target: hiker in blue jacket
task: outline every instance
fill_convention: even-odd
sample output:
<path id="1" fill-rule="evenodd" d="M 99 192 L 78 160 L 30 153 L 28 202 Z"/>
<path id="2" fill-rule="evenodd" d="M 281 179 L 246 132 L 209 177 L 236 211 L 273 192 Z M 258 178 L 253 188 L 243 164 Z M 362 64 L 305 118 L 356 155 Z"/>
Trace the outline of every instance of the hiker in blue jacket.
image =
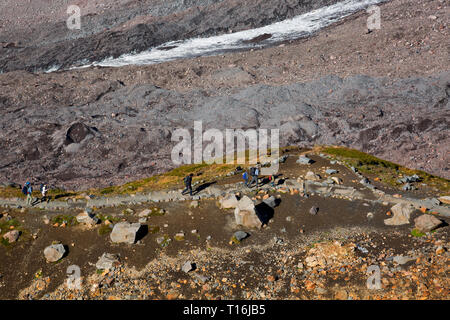
<path id="1" fill-rule="evenodd" d="M 31 205 L 33 201 L 32 195 L 33 189 L 30 182 L 26 182 L 26 183 L 22 189 L 22 192 L 27 196 L 26 199 L 27 205 Z"/>
<path id="2" fill-rule="evenodd" d="M 243 171 L 245 172 L 243 173 L 242 177 L 244 181 L 246 186 L 248 187 L 248 183 L 250 181 L 248 181 L 249 179 L 247 171 Z"/>

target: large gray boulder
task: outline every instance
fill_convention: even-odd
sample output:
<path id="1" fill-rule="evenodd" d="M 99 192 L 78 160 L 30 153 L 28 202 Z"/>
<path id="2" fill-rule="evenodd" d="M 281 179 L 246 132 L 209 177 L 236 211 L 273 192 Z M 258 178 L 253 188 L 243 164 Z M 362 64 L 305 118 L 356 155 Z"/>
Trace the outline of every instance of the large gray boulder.
<path id="1" fill-rule="evenodd" d="M 131 244 L 135 243 L 136 239 L 136 236 L 138 232 L 141 227 L 141 224 L 139 223 L 120 222 L 115 225 L 110 235 L 111 241 L 115 243 L 127 243 Z"/>
<path id="2" fill-rule="evenodd" d="M 423 214 L 414 220 L 415 224 L 415 228 L 422 232 L 429 232 L 435 229 L 442 224 L 442 221 L 437 218 L 434 216 L 427 214 Z"/>
<path id="3" fill-rule="evenodd" d="M 59 260 L 63 257 L 66 252 L 66 251 L 63 245 L 61 244 L 54 244 L 49 246 L 44 249 L 44 255 L 48 263 L 49 262 L 55 262 Z"/>
<path id="4" fill-rule="evenodd" d="M 391 211 L 393 215 L 393 217 L 388 219 L 385 219 L 384 222 L 387 225 L 391 225 L 396 226 L 401 225 L 408 224 L 411 222 L 409 221 L 411 213 L 415 211 L 415 207 L 408 203 L 398 203 L 391 208 Z"/>

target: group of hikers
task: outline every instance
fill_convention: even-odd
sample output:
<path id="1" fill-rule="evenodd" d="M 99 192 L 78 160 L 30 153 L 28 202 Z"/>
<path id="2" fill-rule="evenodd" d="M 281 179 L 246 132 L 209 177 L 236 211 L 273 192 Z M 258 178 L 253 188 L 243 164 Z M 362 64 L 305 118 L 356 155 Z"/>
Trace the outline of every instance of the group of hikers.
<path id="1" fill-rule="evenodd" d="M 27 181 L 23 187 L 22 189 L 22 193 L 27 196 L 26 197 L 26 201 L 27 205 L 31 206 L 34 205 L 36 201 L 44 202 L 45 200 L 49 201 L 50 199 L 51 198 L 47 197 L 48 187 L 45 183 L 40 185 L 40 190 L 42 197 L 39 199 L 38 197 L 34 202 L 32 194 L 33 192 L 33 187 L 29 181 Z"/>
<path id="2" fill-rule="evenodd" d="M 258 188 L 260 172 L 261 170 L 261 165 L 258 163 L 256 167 L 251 167 L 248 171 L 244 170 L 242 177 L 246 186 L 249 188 L 251 188 L 253 184 Z M 184 178 L 184 183 L 186 188 L 182 191 L 182 195 L 184 195 L 188 190 L 191 197 L 193 195 L 192 184 L 193 173 L 190 173 L 189 175 Z M 275 185 L 275 176 L 271 174 L 268 178 L 270 182 L 270 184 L 273 188 Z"/>

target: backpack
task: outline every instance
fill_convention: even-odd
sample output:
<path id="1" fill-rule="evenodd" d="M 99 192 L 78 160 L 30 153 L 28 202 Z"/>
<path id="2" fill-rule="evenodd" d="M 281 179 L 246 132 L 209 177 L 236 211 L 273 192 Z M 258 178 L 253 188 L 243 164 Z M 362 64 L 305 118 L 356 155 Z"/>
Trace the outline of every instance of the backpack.
<path id="1" fill-rule="evenodd" d="M 243 175 L 243 179 L 246 180 L 248 179 L 248 175 L 247 172 L 244 172 Z"/>
<path id="2" fill-rule="evenodd" d="M 40 187 L 40 192 L 44 191 L 43 190 L 44 184 L 41 184 Z"/>
<path id="3" fill-rule="evenodd" d="M 251 167 L 250 170 L 250 175 L 254 176 L 255 175 L 256 169 L 255 167 Z"/>
<path id="4" fill-rule="evenodd" d="M 23 186 L 22 191 L 23 194 L 26 195 L 27 195 L 27 190 L 28 190 L 27 186 Z"/>

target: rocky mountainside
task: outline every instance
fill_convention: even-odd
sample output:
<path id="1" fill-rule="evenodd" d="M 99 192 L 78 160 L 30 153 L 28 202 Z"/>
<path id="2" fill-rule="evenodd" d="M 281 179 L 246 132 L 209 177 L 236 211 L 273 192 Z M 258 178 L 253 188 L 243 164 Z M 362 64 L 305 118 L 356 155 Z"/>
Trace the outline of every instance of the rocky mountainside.
<path id="1" fill-rule="evenodd" d="M 334 144 L 357 148 L 403 165 L 449 178 L 448 116 L 449 110 L 448 35 L 446 20 L 450 12 L 444 2 L 437 1 L 420 1 L 420 11 L 414 1 L 392 1 L 382 5 L 382 29 L 367 34 L 367 14 L 358 13 L 308 39 L 288 42 L 272 48 L 178 61 L 149 66 L 132 66 L 120 68 L 91 68 L 49 73 L 31 73 L 23 70 L 0 74 L 0 145 L 2 152 L 0 163 L 0 182 L 47 181 L 55 186 L 79 190 L 90 187 L 102 187 L 126 182 L 170 169 L 171 132 L 177 127 L 192 128 L 194 120 L 203 120 L 205 128 L 236 128 L 277 127 L 281 129 L 282 143 L 303 145 Z M 105 46 L 104 53 L 111 54 L 110 45 L 120 49 L 120 42 L 135 38 L 118 33 L 115 41 L 97 30 L 102 18 L 111 11 L 121 18 L 110 25 L 111 30 L 127 24 L 126 33 L 149 27 L 150 20 L 133 26 L 134 18 L 145 13 L 156 19 L 169 19 L 173 15 L 183 20 L 206 9 L 228 17 L 224 20 L 204 14 L 205 19 L 193 19 L 198 34 L 210 29 L 206 26 L 231 24 L 234 30 L 254 27 L 296 14 L 329 2 L 278 1 L 276 6 L 270 1 L 250 1 L 245 5 L 259 10 L 237 10 L 242 2 L 230 1 L 206 1 L 196 10 L 190 1 L 165 1 L 153 6 L 145 6 L 136 2 L 104 2 L 104 6 L 94 1 L 80 4 L 89 14 L 83 18 L 96 20 L 97 27 L 82 28 L 85 35 L 73 38 L 53 31 L 55 42 L 50 43 L 50 29 L 36 26 L 61 23 L 64 13 L 56 4 L 40 10 L 32 25 L 45 35 L 23 38 L 27 33 L 14 32 L 25 24 L 3 24 L 1 32 L 5 45 L 0 54 L 8 66 L 4 71 L 52 64 L 60 53 L 68 66 L 80 57 L 76 50 L 86 50 L 95 56 L 97 51 L 89 49 L 91 39 L 98 37 Z M 20 12 L 17 5 L 6 2 L 9 11 L 14 10 L 22 22 L 30 12 Z M 159 28 L 168 38 L 160 40 L 174 39 L 171 34 L 184 25 L 176 22 L 177 28 Z M 64 49 L 63 43 L 74 45 L 75 51 Z M 14 46 L 14 39 L 24 42 L 21 48 Z M 59 48 L 55 54 L 39 52 Z M 53 18 L 44 20 L 49 16 L 47 10 L 54 10 Z M 77 40 L 84 43 L 79 49 L 74 44 Z M 254 15 L 253 19 L 233 15 Z M 185 33 L 181 38 L 197 34 Z"/>

